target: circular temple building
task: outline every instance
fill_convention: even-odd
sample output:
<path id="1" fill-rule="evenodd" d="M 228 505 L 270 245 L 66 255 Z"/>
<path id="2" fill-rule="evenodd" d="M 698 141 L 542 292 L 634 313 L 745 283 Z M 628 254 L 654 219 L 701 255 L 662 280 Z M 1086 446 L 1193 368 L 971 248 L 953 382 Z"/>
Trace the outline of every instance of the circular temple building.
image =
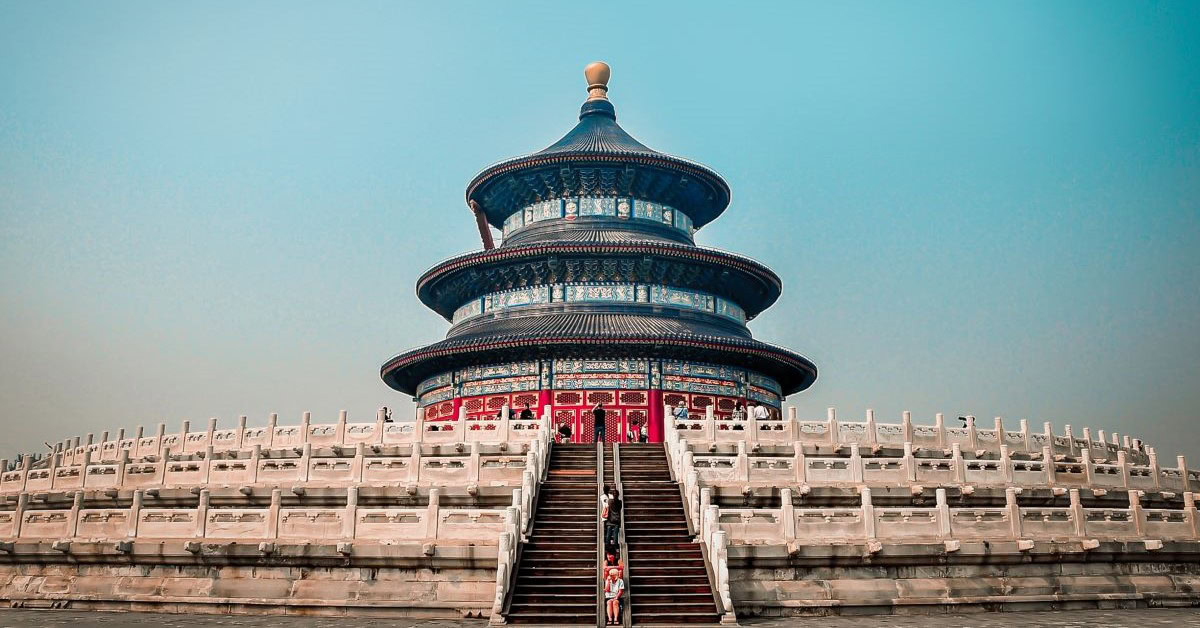
<path id="1" fill-rule="evenodd" d="M 598 402 L 606 407 L 606 440 L 621 443 L 630 426 L 646 426 L 651 442 L 663 440 L 663 404 L 702 413 L 711 405 L 718 417 L 728 418 L 739 404 L 766 404 L 778 418 L 783 397 L 807 389 L 817 377 L 814 364 L 794 352 L 754 339 L 746 324 L 779 298 L 783 282 L 770 269 L 748 258 L 695 245 L 694 234 L 725 212 L 730 200 L 730 187 L 718 174 L 700 164 L 650 149 L 629 135 L 618 123 L 615 108 L 607 97 L 608 65 L 596 62 L 585 69 L 589 94 L 575 127 L 554 144 L 538 152 L 500 162 L 479 173 L 467 186 L 466 199 L 480 223 L 486 250 L 448 259 L 426 272 L 417 283 L 418 298 L 452 324 L 445 340 L 397 355 L 382 366 L 381 375 L 388 386 L 417 398 L 419 418 L 426 421 L 497 416 L 504 407 L 552 416 L 555 426 L 569 424 L 574 442 L 591 442 L 595 434 L 591 409 Z M 503 232 L 502 245 L 492 248 L 487 224 Z"/>

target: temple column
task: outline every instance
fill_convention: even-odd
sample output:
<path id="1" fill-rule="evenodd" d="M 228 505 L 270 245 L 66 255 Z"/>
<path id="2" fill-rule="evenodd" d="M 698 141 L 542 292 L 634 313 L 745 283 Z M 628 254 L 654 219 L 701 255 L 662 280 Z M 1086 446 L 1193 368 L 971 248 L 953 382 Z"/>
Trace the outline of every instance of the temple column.
<path id="1" fill-rule="evenodd" d="M 665 433 L 663 396 L 661 389 L 649 389 L 648 394 L 649 400 L 647 433 L 648 441 L 654 443 L 663 442 Z"/>

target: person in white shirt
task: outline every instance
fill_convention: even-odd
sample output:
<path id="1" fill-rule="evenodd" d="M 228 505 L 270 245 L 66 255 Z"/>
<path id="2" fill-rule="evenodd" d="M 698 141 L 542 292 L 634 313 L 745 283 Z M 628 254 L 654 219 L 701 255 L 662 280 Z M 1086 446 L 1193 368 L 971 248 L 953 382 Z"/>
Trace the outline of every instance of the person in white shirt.
<path id="1" fill-rule="evenodd" d="M 753 407 L 753 416 L 755 420 L 768 420 L 770 417 L 770 412 L 765 404 L 759 404 Z"/>

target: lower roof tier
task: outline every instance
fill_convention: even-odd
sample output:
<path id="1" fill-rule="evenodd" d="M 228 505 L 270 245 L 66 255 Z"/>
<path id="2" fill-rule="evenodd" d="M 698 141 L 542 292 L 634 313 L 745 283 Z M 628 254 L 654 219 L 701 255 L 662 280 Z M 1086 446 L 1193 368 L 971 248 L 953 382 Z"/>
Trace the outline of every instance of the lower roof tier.
<path id="1" fill-rule="evenodd" d="M 733 336 L 718 328 L 708 328 L 684 319 L 645 315 L 609 313 L 563 313 L 554 315 L 516 318 L 501 327 L 489 326 L 486 334 L 463 334 L 397 355 L 381 367 L 381 378 L 394 389 L 413 396 L 422 380 L 441 372 L 476 364 L 561 357 L 603 357 L 617 355 L 706 361 L 750 368 L 777 380 L 785 396 L 802 391 L 815 381 L 818 371 L 811 361 L 789 350 L 745 337 Z"/>

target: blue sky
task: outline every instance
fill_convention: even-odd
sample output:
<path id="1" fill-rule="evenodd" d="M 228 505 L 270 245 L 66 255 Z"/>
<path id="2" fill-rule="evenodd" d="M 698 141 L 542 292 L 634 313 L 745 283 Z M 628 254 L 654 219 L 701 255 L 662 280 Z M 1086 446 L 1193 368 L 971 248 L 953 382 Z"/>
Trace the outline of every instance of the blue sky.
<path id="1" fill-rule="evenodd" d="M 330 422 L 342 408 L 364 421 L 385 403 L 408 415 L 412 404 L 380 383 L 377 367 L 400 350 L 442 338 L 448 325 L 415 300 L 414 279 L 439 260 L 481 246 L 461 194 L 470 177 L 493 161 L 548 146 L 572 126 L 585 93 L 581 67 L 598 58 L 613 65 L 610 95 L 625 129 L 650 147 L 695 159 L 723 173 L 734 191 L 728 212 L 697 235 L 698 243 L 751 255 L 772 267 L 786 282 L 780 302 L 750 325 L 757 338 L 794 348 L 817 363 L 821 377 L 811 390 L 788 399 L 804 417 L 821 418 L 827 405 L 854 419 L 871 406 L 884 421 L 910 409 L 921 423 L 940 412 L 1098 427 L 1143 436 L 1170 462 L 1184 452 L 1200 467 L 1200 33 L 1200 4 L 1139 2 L 693 3 L 75 3 L 2 2 L 0 10 L 0 364 L 0 456 L 89 431 L 219 417 L 227 425 L 240 413 L 261 425 L 270 411 L 294 422 L 305 409 Z"/>

